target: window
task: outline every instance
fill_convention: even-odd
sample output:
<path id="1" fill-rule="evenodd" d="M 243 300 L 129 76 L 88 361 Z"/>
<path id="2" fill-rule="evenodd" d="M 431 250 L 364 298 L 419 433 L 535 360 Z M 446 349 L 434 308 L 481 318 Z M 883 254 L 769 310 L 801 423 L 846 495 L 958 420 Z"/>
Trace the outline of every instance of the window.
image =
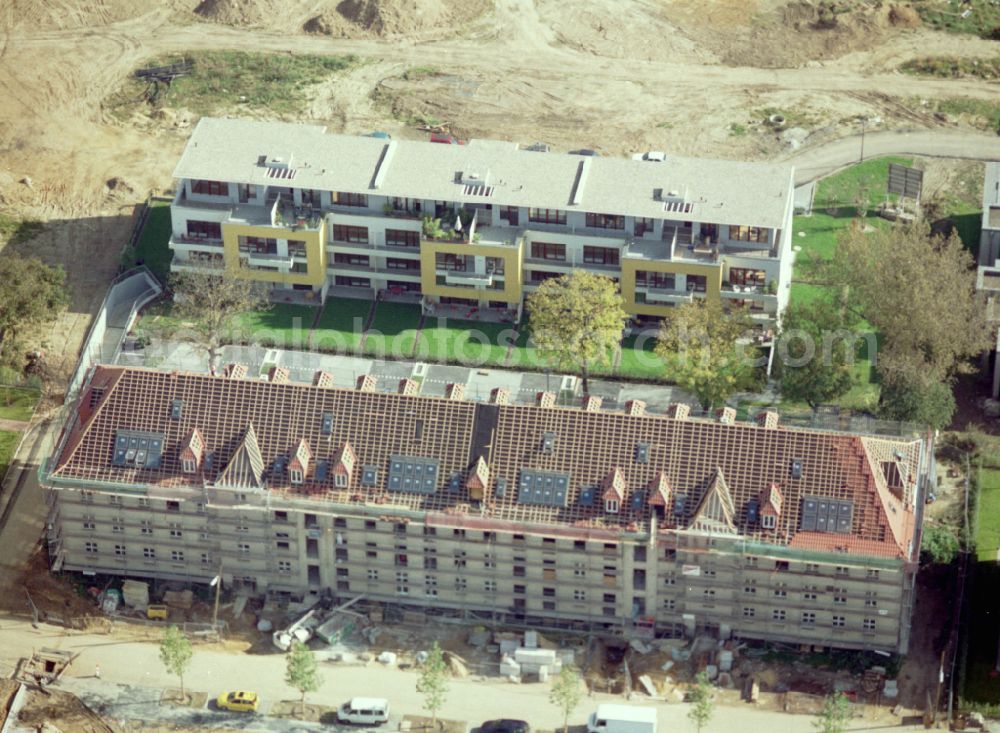
<path id="1" fill-rule="evenodd" d="M 485 592 L 491 593 L 495 593 L 497 589 L 497 584 L 495 580 L 489 580 L 484 581 L 484 588 Z"/>
<path id="2" fill-rule="evenodd" d="M 348 550 L 344 548 L 335 548 L 335 559 L 338 563 L 347 562 L 349 558 L 348 557 Z"/>
<path id="3" fill-rule="evenodd" d="M 115 495 L 109 495 L 109 503 L 112 505 L 116 505 L 120 506 L 122 504 L 122 500 L 121 496 Z"/>
<path id="4" fill-rule="evenodd" d="M 467 271 L 471 269 L 471 258 L 462 255 L 450 253 L 438 252 L 435 256 L 435 267 L 439 270 L 462 272 Z"/>
<path id="5" fill-rule="evenodd" d="M 385 229 L 385 240 L 386 246 L 395 247 L 405 247 L 418 248 L 420 243 L 420 232 L 394 229 Z"/>
<path id="6" fill-rule="evenodd" d="M 608 499 L 605 503 L 605 507 L 606 513 L 613 514 L 618 513 L 619 509 L 619 502 L 614 499 Z"/>
<path id="7" fill-rule="evenodd" d="M 240 519 L 242 520 L 238 520 L 234 527 L 236 532 L 245 533 L 249 532 L 249 527 L 246 522 L 247 521 Z"/>
<path id="8" fill-rule="evenodd" d="M 676 549 L 671 548 L 667 548 L 664 552 L 664 560 L 671 562 L 676 562 Z"/>
<path id="9" fill-rule="evenodd" d="M 467 580 L 463 577 L 455 577 L 455 590 L 459 592 L 465 592 L 467 588 Z"/>
<path id="10" fill-rule="evenodd" d="M 866 570 L 866 575 L 867 579 L 874 580 L 879 580 L 879 569 L 872 569 L 870 568 Z"/>
<path id="11" fill-rule="evenodd" d="M 647 554 L 647 549 L 644 545 L 639 545 L 634 547 L 633 558 L 635 562 L 646 562 Z"/>
<path id="12" fill-rule="evenodd" d="M 373 520 L 365 520 L 365 524 L 364 526 L 365 530 L 376 530 L 376 522 Z"/>
<path id="13" fill-rule="evenodd" d="M 454 562 L 455 567 L 462 568 L 466 567 L 466 551 L 455 551 Z"/>
<path id="14" fill-rule="evenodd" d="M 180 505 L 179 501 L 167 500 L 166 503 L 166 510 L 172 512 L 180 512 Z"/>
<path id="15" fill-rule="evenodd" d="M 513 567 L 513 577 L 526 577 L 526 570 L 524 566 L 517 566 L 517 565 Z"/>
<path id="16" fill-rule="evenodd" d="M 762 243 L 768 243 L 769 230 L 767 228 L 747 226 L 728 226 L 729 235 L 729 239 L 735 241 L 744 241 Z"/>
<path id="17" fill-rule="evenodd" d="M 745 559 L 745 565 L 748 567 L 758 567 L 758 557 L 754 556 L 746 556 Z"/>
<path id="18" fill-rule="evenodd" d="M 370 568 L 367 571 L 367 580 L 373 582 L 378 580 L 378 569 Z"/>
<path id="19" fill-rule="evenodd" d="M 187 237 L 195 239 L 206 239 L 221 240 L 221 224 L 217 222 L 190 220 L 187 223 Z"/>
<path id="20" fill-rule="evenodd" d="M 805 573 L 819 573 L 819 565 L 815 563 L 805 563 Z"/>
<path id="21" fill-rule="evenodd" d="M 574 576 L 577 577 L 582 578 L 586 576 L 586 572 L 585 565 L 581 563 L 574 563 Z"/>
<path id="22" fill-rule="evenodd" d="M 366 227 L 343 225 L 334 225 L 333 230 L 332 237 L 334 241 L 342 242 L 368 244 L 368 228 Z M 342 262 L 335 258 L 335 261 L 344 264 L 369 264 L 366 262 Z M 367 260 L 367 256 L 363 258 Z"/>
<path id="23" fill-rule="evenodd" d="M 347 253 L 335 253 L 334 258 L 334 263 L 339 265 L 358 266 L 368 267 L 370 264 L 369 256 Z"/>
<path id="24" fill-rule="evenodd" d="M 776 525 L 776 516 L 769 514 L 762 514 L 761 517 L 761 524 L 764 529 L 775 529 Z"/>
<path id="25" fill-rule="evenodd" d="M 664 585 L 669 587 L 670 586 L 674 586 L 676 583 L 676 577 L 675 573 L 667 573 L 664 577 Z"/>
<path id="26" fill-rule="evenodd" d="M 593 213 L 586 213 L 585 218 L 586 227 L 608 229 L 625 229 L 624 215 L 616 215 Z"/>
<path id="27" fill-rule="evenodd" d="M 114 552 L 116 556 L 122 557 L 126 557 L 126 546 L 122 544 L 116 544 L 114 547 Z"/>
<path id="28" fill-rule="evenodd" d="M 346 518 L 342 517 L 335 517 L 332 525 L 336 528 L 347 528 L 347 522 Z"/>
<path id="29" fill-rule="evenodd" d="M 119 518 L 112 521 L 112 533 L 124 533 L 124 525 L 122 519 Z"/>
<path id="30" fill-rule="evenodd" d="M 496 568 L 496 563 L 495 558 L 492 554 L 488 554 L 484 556 L 484 568 Z"/>
<path id="31" fill-rule="evenodd" d="M 753 287 L 763 287 L 766 282 L 766 271 L 757 269 L 738 268 L 732 267 L 729 272 L 729 283 L 742 286 Z"/>
<path id="32" fill-rule="evenodd" d="M 345 287 L 367 288 L 371 287 L 370 279 L 363 277 L 347 276 L 337 275 L 335 278 L 335 285 Z"/>
<path id="33" fill-rule="evenodd" d="M 662 605 L 664 611 L 671 612 L 675 610 L 676 606 L 676 599 L 669 598 L 664 600 Z M 613 614 L 604 614 L 607 615 L 614 615 Z"/>
<path id="34" fill-rule="evenodd" d="M 744 618 L 755 618 L 755 608 L 751 607 L 743 607 L 742 612 Z"/>
<path id="35" fill-rule="evenodd" d="M 707 588 L 703 590 L 703 598 L 707 603 L 713 600 L 716 594 L 715 589 L 711 588 Z"/>
<path id="36" fill-rule="evenodd" d="M 342 192 L 334 192 L 332 195 L 333 203 L 340 206 L 361 207 L 368 208 L 368 199 L 367 195 L 354 193 Z"/>
<path id="37" fill-rule="evenodd" d="M 803 594 L 803 599 L 809 601 L 816 601 L 818 597 L 816 591 L 815 593 L 816 588 L 812 588 L 806 590 Z"/>
<path id="38" fill-rule="evenodd" d="M 637 286 L 663 290 L 676 290 L 676 276 L 672 273 L 665 273 L 637 270 L 635 274 L 636 282 Z"/>
<path id="39" fill-rule="evenodd" d="M 865 608 L 876 608 L 878 604 L 877 601 L 877 594 L 873 592 L 866 592 L 865 603 Z"/>
<path id="40" fill-rule="evenodd" d="M 276 541 L 276 549 L 283 551 L 288 551 L 290 548 L 290 543 L 287 541 Z"/>
<path id="41" fill-rule="evenodd" d="M 435 597 L 438 595 L 437 586 L 437 580 L 435 576 L 427 575 L 429 576 L 425 576 L 425 595 L 429 597 Z"/>
<path id="42" fill-rule="evenodd" d="M 549 209 L 529 208 L 528 217 L 530 222 L 565 225 L 566 223 L 566 212 L 564 211 Z"/>
<path id="43" fill-rule="evenodd" d="M 390 258 L 392 257 L 386 259 L 386 269 L 403 270 L 408 270 L 419 271 L 419 261 L 399 258 Z"/>
<path id="44" fill-rule="evenodd" d="M 398 571 L 396 574 L 396 593 L 399 595 L 408 595 L 409 588 L 408 585 L 408 573 L 403 571 Z"/>
<path id="45" fill-rule="evenodd" d="M 831 625 L 834 628 L 844 628 L 846 625 L 846 617 L 839 615 L 832 616 Z"/>
<path id="46" fill-rule="evenodd" d="M 395 565 L 403 567 L 408 566 L 408 555 L 404 553 L 397 553 L 395 556 Z"/>
<path id="47" fill-rule="evenodd" d="M 707 286 L 707 277 L 698 275 L 688 275 L 686 280 L 687 284 L 687 290 L 690 292 L 706 292 Z"/>
<path id="48" fill-rule="evenodd" d="M 431 527 L 425 526 L 423 529 L 424 536 L 436 536 L 436 527 Z M 405 534 L 406 528 L 405 530 L 406 524 L 396 524 L 395 527 L 395 532 L 398 534 Z"/>
<path id="49" fill-rule="evenodd" d="M 565 244 L 558 243 L 538 242 L 532 242 L 531 249 L 531 257 L 535 259 L 551 260 L 556 261 L 565 261 L 566 257 L 566 249 Z"/>
<path id="50" fill-rule="evenodd" d="M 96 529 L 96 525 L 92 517 L 88 518 L 85 518 L 82 524 L 84 530 L 88 530 L 92 531 Z"/>
<path id="51" fill-rule="evenodd" d="M 775 561 L 774 566 L 775 571 L 783 572 L 789 570 L 789 561 Z"/>
<path id="52" fill-rule="evenodd" d="M 833 603 L 836 605 L 845 605 L 847 602 L 846 590 L 842 589 L 835 588 L 834 590 Z"/>
<path id="53" fill-rule="evenodd" d="M 849 568 L 845 566 L 836 566 L 835 571 L 836 575 L 841 576 L 849 576 Z"/>
<path id="54" fill-rule="evenodd" d="M 212 561 L 210 553 L 201 553 L 200 560 L 202 565 L 209 565 Z"/>
<path id="55" fill-rule="evenodd" d="M 147 547 L 143 547 L 143 555 L 144 559 L 151 560 L 155 560 L 156 556 L 155 548 Z"/>
<path id="56" fill-rule="evenodd" d="M 774 589 L 773 593 L 775 597 L 787 597 L 787 586 L 784 584 L 778 584 Z"/>
<path id="57" fill-rule="evenodd" d="M 652 218 L 636 217 L 634 221 L 634 236 L 641 237 L 647 232 L 654 232 L 654 222 Z"/>
<path id="58" fill-rule="evenodd" d="M 247 503 L 248 499 L 248 494 L 242 492 L 234 494 L 234 499 L 235 503 Z"/>
<path id="59" fill-rule="evenodd" d="M 816 621 L 816 616 L 815 612 L 810 611 L 806 611 L 801 613 L 801 621 L 802 625 L 810 626 L 814 626 Z"/>
<path id="60" fill-rule="evenodd" d="M 82 490 L 81 493 L 81 498 L 84 503 L 91 503 L 93 500 L 94 492 L 89 490 Z"/>
<path id="61" fill-rule="evenodd" d="M 424 557 L 423 562 L 424 569 L 436 570 L 438 566 L 437 561 L 437 557 L 432 555 L 428 555 Z"/>
<path id="62" fill-rule="evenodd" d="M 171 550 L 171 562 L 182 563 L 184 562 L 184 552 L 181 550 Z"/>
<path id="63" fill-rule="evenodd" d="M 786 618 L 786 611 L 783 609 L 772 609 L 772 619 L 775 621 L 784 621 Z"/>
<path id="64" fill-rule="evenodd" d="M 586 591 L 581 589 L 577 589 L 573 591 L 573 597 L 574 601 L 582 602 L 586 601 Z"/>
<path id="65" fill-rule="evenodd" d="M 287 574 L 291 573 L 291 561 L 285 560 L 279 560 L 277 564 L 278 568 L 278 572 L 281 574 Z"/>
<path id="66" fill-rule="evenodd" d="M 337 473 L 334 477 L 334 483 L 335 487 L 340 488 L 346 488 L 348 484 L 348 475 L 345 473 Z"/>
<path id="67" fill-rule="evenodd" d="M 170 538 L 180 538 L 183 536 L 183 532 L 181 528 L 176 525 L 172 525 L 170 529 Z"/>
<path id="68" fill-rule="evenodd" d="M 191 181 L 191 189 L 192 193 L 196 194 L 216 196 L 229 196 L 229 188 L 228 183 L 208 180 L 200 180 L 196 179 Z"/>
<path id="69" fill-rule="evenodd" d="M 540 283 L 550 279 L 560 277 L 560 273 L 537 270 L 532 270 L 530 273 L 530 283 Z"/>
<path id="70" fill-rule="evenodd" d="M 553 597 L 556 595 L 555 588 L 551 587 L 543 587 L 543 597 Z"/>
<path id="71" fill-rule="evenodd" d="M 182 459 L 182 469 L 183 473 L 188 474 L 194 474 L 196 471 L 196 463 L 193 459 L 187 458 Z"/>
<path id="72" fill-rule="evenodd" d="M 297 485 L 302 484 L 304 480 L 304 476 L 303 472 L 299 469 L 291 468 L 293 469 L 289 469 L 289 478 L 291 483 Z"/>
<path id="73" fill-rule="evenodd" d="M 876 619 L 872 618 L 864 618 L 862 628 L 865 633 L 876 633 Z"/>
<path id="74" fill-rule="evenodd" d="M 246 543 L 237 543 L 237 550 L 240 554 L 244 555 L 248 555 L 250 552 L 250 545 Z"/>

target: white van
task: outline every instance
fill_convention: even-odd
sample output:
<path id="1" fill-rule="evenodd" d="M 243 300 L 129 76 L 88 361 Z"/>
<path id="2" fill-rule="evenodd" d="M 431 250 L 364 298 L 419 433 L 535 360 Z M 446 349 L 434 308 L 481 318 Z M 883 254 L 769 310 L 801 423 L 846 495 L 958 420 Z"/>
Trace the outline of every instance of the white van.
<path id="1" fill-rule="evenodd" d="M 601 704 L 588 720 L 587 726 L 589 733 L 656 733 L 657 727 L 657 710 L 653 707 L 647 707 L 616 704 Z"/>
<path id="2" fill-rule="evenodd" d="M 350 700 L 339 707 L 336 714 L 338 722 L 362 725 L 380 725 L 386 723 L 389 718 L 389 703 L 386 699 L 376 698 L 365 698 L 357 697 Z"/>

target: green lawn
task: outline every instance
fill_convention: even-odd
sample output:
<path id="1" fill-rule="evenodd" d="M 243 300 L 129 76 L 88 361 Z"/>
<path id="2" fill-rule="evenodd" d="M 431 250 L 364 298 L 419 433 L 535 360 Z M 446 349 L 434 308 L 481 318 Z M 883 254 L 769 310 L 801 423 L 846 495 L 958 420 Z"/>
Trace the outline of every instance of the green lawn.
<path id="1" fill-rule="evenodd" d="M 514 341 L 514 327 L 509 324 L 488 323 L 455 319 L 425 320 L 417 350 L 417 357 L 437 361 L 449 361 L 469 365 L 486 365 L 501 366 L 505 361 L 509 344 Z"/>
<path id="2" fill-rule="evenodd" d="M 518 332 L 516 340 L 511 350 L 508 365 L 511 369 L 522 368 L 542 368 L 539 353 L 530 341 L 531 333 L 526 318 L 518 327 Z"/>
<path id="3" fill-rule="evenodd" d="M 979 476 L 979 492 L 976 531 L 976 551 L 978 559 L 983 562 L 994 562 L 997 558 L 997 553 L 1000 548 L 1000 467 L 983 467 Z"/>
<path id="4" fill-rule="evenodd" d="M 654 352 L 656 341 L 655 337 L 631 336 L 623 340 L 620 359 L 617 374 L 622 377 L 647 380 L 665 380 L 666 365 Z M 638 344 L 642 348 L 636 348 Z M 641 340 L 640 344 L 636 343 Z"/>
<path id="5" fill-rule="evenodd" d="M 372 301 L 359 299 L 331 297 L 327 300 L 318 324 L 312 336 L 312 344 L 317 350 L 333 352 L 358 351 L 367 317 L 373 305 Z"/>
<path id="6" fill-rule="evenodd" d="M 12 420 L 26 421 L 30 420 L 40 396 L 38 391 L 30 388 L 6 387 L 0 387 L 0 418 Z"/>
<path id="7" fill-rule="evenodd" d="M 18 432 L 0 430 L 0 479 L 4 476 L 13 458 L 14 453 L 22 435 Z"/>
<path id="8" fill-rule="evenodd" d="M 282 348 L 302 350 L 308 348 L 309 332 L 316 314 L 316 309 L 309 306 L 283 303 L 274 305 L 266 311 L 246 313 L 237 319 L 230 338 L 232 342 L 272 345 Z"/>
<path id="9" fill-rule="evenodd" d="M 405 358 L 412 355 L 421 318 L 421 308 L 417 305 L 387 302 L 379 302 L 371 326 L 365 335 L 364 353 L 380 357 Z"/>
<path id="10" fill-rule="evenodd" d="M 833 175 L 821 180 L 818 184 L 813 207 L 814 211 L 831 207 L 851 207 L 851 211 L 845 214 L 849 218 L 854 216 L 854 209 L 859 192 L 864 194 L 869 206 L 873 207 L 885 199 L 887 176 L 890 163 L 894 163 L 909 166 L 913 163 L 912 158 L 892 156 L 882 158 L 872 159 L 845 169 Z"/>
<path id="11" fill-rule="evenodd" d="M 153 200 L 151 204 L 145 225 L 137 243 L 134 255 L 134 263 L 125 263 L 127 267 L 136 264 L 145 264 L 161 282 L 166 282 L 169 275 L 170 264 L 173 254 L 169 247 L 169 241 L 172 231 L 170 211 L 170 201 L 160 200 Z"/>

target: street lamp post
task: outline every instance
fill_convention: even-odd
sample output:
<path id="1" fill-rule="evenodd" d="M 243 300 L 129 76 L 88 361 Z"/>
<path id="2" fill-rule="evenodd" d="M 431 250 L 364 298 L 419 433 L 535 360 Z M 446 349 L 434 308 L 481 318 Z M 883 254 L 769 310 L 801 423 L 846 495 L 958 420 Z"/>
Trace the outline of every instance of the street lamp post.
<path id="1" fill-rule="evenodd" d="M 864 116 L 860 118 L 861 130 L 861 141 L 860 158 L 859 162 L 864 162 L 864 148 L 865 136 L 866 124 L 867 120 Z"/>
<path id="2" fill-rule="evenodd" d="M 220 594 L 222 583 L 222 565 L 220 562 L 219 572 L 210 582 L 210 586 L 215 588 L 215 592 L 213 612 L 212 623 L 213 630 L 215 630 L 217 626 L 217 622 L 220 599 Z"/>

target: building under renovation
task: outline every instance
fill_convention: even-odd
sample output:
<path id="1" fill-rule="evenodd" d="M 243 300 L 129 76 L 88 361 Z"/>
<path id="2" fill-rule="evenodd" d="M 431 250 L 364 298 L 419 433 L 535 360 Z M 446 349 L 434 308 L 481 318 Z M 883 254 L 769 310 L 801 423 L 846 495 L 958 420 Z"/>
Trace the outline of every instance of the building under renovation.
<path id="1" fill-rule="evenodd" d="M 290 383 L 280 367 L 266 380 L 249 378 L 239 365 L 229 365 L 219 376 L 106 366 L 96 368 L 42 473 L 53 500 L 48 545 L 54 569 L 206 583 L 221 570 L 226 586 L 309 595 L 330 589 L 340 598 L 357 597 L 417 609 L 508 623 L 631 632 L 638 628 L 663 634 L 710 634 L 838 647 L 906 651 L 912 606 L 923 496 L 933 460 L 930 439 L 859 435 L 786 428 L 771 411 L 752 422 L 737 422 L 729 407 L 710 420 L 690 418 L 686 405 L 673 405 L 668 414 L 651 414 L 640 401 L 629 401 L 622 412 L 603 410 L 598 398 L 585 398 L 579 408 L 556 407 L 553 394 L 540 393 L 535 404 L 512 404 L 502 388 L 483 403 L 464 399 L 461 386 L 452 384 L 444 398 L 423 396 L 409 379 L 394 393 L 376 391 L 374 379 L 365 376 L 354 390 L 334 388 L 329 374 L 317 373 L 311 384 Z"/>

